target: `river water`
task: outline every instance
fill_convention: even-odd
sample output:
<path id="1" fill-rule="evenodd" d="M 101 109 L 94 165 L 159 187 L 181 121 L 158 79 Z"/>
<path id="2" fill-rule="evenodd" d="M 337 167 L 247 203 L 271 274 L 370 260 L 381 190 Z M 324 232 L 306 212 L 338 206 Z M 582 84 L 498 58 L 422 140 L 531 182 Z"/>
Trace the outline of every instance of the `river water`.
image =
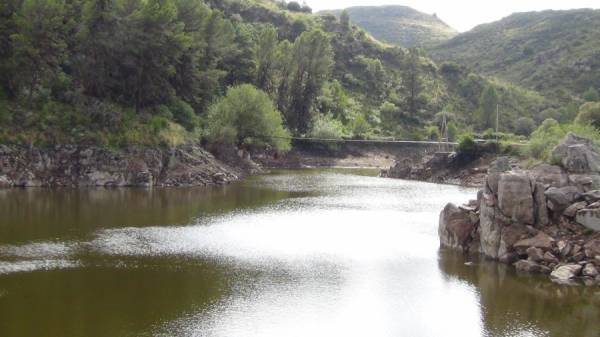
<path id="1" fill-rule="evenodd" d="M 378 178 L 370 170 L 303 170 L 275 172 L 223 187 L 166 189 L 33 189 L 0 191 L 0 337 L 69 337 L 174 336 L 256 337 L 318 336 L 417 336 L 600 336 L 600 289 L 554 285 L 544 277 L 516 274 L 510 268 L 438 249 L 437 225 L 439 212 L 447 201 L 464 202 L 475 195 L 475 189 Z"/>

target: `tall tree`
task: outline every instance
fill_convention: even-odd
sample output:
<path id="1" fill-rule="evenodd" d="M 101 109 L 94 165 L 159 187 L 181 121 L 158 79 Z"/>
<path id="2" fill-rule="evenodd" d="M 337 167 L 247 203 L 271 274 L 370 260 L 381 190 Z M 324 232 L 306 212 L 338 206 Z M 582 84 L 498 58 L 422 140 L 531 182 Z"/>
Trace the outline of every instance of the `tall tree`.
<path id="1" fill-rule="evenodd" d="M 344 32 L 349 32 L 351 29 L 350 18 L 349 14 L 347 10 L 343 10 L 340 15 L 340 25 L 343 33 Z"/>
<path id="2" fill-rule="evenodd" d="M 304 33 L 294 42 L 292 61 L 293 65 L 293 77 L 291 78 L 290 93 L 290 106 L 287 111 L 287 121 L 289 126 L 301 133 L 305 133 L 308 129 L 311 118 L 311 108 L 314 101 L 319 94 L 323 84 L 329 74 L 330 68 L 333 63 L 333 53 L 328 36 L 324 32 L 319 29 L 315 29 Z"/>
<path id="3" fill-rule="evenodd" d="M 65 7 L 64 1 L 58 0 L 25 0 L 15 20 L 18 33 L 11 35 L 13 46 L 13 64 L 19 69 L 16 78 L 19 88 L 27 93 L 28 106 L 32 107 L 32 100 L 37 89 L 53 79 L 61 73 L 61 64 L 66 58 L 65 52 L 66 48 L 65 35 L 64 13 Z"/>
<path id="4" fill-rule="evenodd" d="M 421 95 L 424 87 L 421 70 L 419 51 L 415 48 L 411 48 L 407 59 L 406 60 L 405 69 L 402 75 L 402 83 L 406 95 L 405 104 L 406 109 L 411 115 L 414 119 L 424 103 Z"/>
<path id="5" fill-rule="evenodd" d="M 256 78 L 255 82 L 258 88 L 259 88 L 270 94 L 274 93 L 275 72 L 278 42 L 277 37 L 277 30 L 272 26 L 267 26 L 259 32 L 254 50 L 254 56 L 256 68 Z"/>
<path id="6" fill-rule="evenodd" d="M 127 19 L 127 29 L 129 33 L 125 42 L 126 58 L 120 62 L 127 77 L 122 84 L 121 92 L 125 94 L 134 105 L 137 111 L 146 106 L 167 102 L 174 94 L 174 89 L 170 81 L 176 74 L 175 66 L 190 42 L 183 32 L 183 24 L 177 20 L 177 8 L 173 0 L 148 0 Z"/>
<path id="7" fill-rule="evenodd" d="M 109 88 L 115 85 L 113 76 L 118 70 L 116 67 L 121 47 L 118 40 L 119 22 L 114 9 L 115 4 L 115 0 L 90 0 L 85 3 L 83 10 L 83 18 L 80 30 L 78 34 L 78 51 L 80 55 L 78 65 L 78 74 L 86 94 L 97 97 L 103 98 L 109 96 Z"/>
<path id="8" fill-rule="evenodd" d="M 496 90 L 492 85 L 488 85 L 483 91 L 480 98 L 480 122 L 483 129 L 493 128 L 495 125 L 495 120 L 498 106 L 499 102 L 499 96 Z"/>
<path id="9" fill-rule="evenodd" d="M 10 96 L 14 96 L 15 92 L 13 90 L 13 76 L 16 70 L 12 62 L 14 59 L 12 58 L 13 52 L 13 44 L 10 37 L 17 32 L 17 26 L 15 20 L 15 16 L 19 6 L 19 2 L 16 0 L 6 0 L 0 2 L 0 89 Z"/>

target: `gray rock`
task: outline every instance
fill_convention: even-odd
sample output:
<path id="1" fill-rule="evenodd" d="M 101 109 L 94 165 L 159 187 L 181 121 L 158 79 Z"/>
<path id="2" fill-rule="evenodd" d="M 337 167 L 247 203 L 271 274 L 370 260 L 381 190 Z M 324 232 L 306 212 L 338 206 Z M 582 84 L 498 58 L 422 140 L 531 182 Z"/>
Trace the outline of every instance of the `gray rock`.
<path id="1" fill-rule="evenodd" d="M 538 181 L 535 185 L 534 195 L 535 211 L 535 222 L 536 226 L 541 227 L 546 226 L 549 222 L 549 218 L 547 206 L 547 200 L 545 195 L 545 191 L 544 184 Z"/>
<path id="2" fill-rule="evenodd" d="M 499 207 L 503 214 L 516 222 L 527 224 L 535 224 L 533 194 L 530 177 L 524 173 L 502 173 L 498 185 L 498 201 Z"/>
<path id="3" fill-rule="evenodd" d="M 535 247 L 529 247 L 526 251 L 526 252 L 530 261 L 539 262 L 544 260 L 544 254 L 543 250 Z"/>
<path id="4" fill-rule="evenodd" d="M 598 269 L 591 263 L 587 263 L 583 269 L 582 271 L 582 275 L 594 278 L 599 275 Z"/>
<path id="5" fill-rule="evenodd" d="M 530 247 L 541 248 L 545 250 L 549 250 L 552 246 L 555 240 L 551 237 L 543 232 L 540 231 L 537 235 L 531 238 L 521 240 L 514 244 L 514 249 L 520 249 L 525 250 Z"/>
<path id="6" fill-rule="evenodd" d="M 486 185 L 494 195 L 498 193 L 498 184 L 502 173 L 507 172 L 511 170 L 510 162 L 508 157 L 500 157 L 493 161 L 490 165 L 488 169 L 488 175 L 486 179 Z"/>
<path id="7" fill-rule="evenodd" d="M 577 187 L 581 190 L 585 192 L 593 190 L 600 189 L 600 174 L 570 174 L 569 177 L 569 184 Z"/>
<path id="8" fill-rule="evenodd" d="M 577 212 L 587 207 L 587 202 L 577 202 L 568 207 L 567 208 L 563 213 L 564 216 L 568 216 L 566 217 L 572 218 L 576 216 Z"/>
<path id="9" fill-rule="evenodd" d="M 0 188 L 7 188 L 12 187 L 13 184 L 12 183 L 8 178 L 8 177 L 4 175 L 0 175 Z"/>
<path id="10" fill-rule="evenodd" d="M 573 133 L 569 133 L 563 141 L 552 150 L 552 158 L 560 161 L 563 168 L 572 173 L 581 173 L 600 172 L 600 158 L 592 140 L 574 135 Z"/>
<path id="11" fill-rule="evenodd" d="M 595 258 L 599 256 L 600 256 L 600 239 L 595 239 L 586 243 L 584 246 L 585 255 L 589 258 Z M 600 259 L 598 259 L 599 264 L 600 263 Z"/>
<path id="12" fill-rule="evenodd" d="M 546 251 L 543 256 L 543 260 L 548 263 L 556 263 L 558 262 L 558 258 L 551 253 L 552 252 Z"/>
<path id="13" fill-rule="evenodd" d="M 476 224 L 470 216 L 470 212 L 461 209 L 449 202 L 440 214 L 438 232 L 441 246 L 465 250 L 468 244 L 468 240 Z"/>
<path id="14" fill-rule="evenodd" d="M 576 187 L 572 186 L 567 186 L 559 188 L 552 187 L 545 191 L 545 195 L 548 201 L 548 205 L 551 210 L 557 213 L 562 213 L 564 210 L 578 199 L 579 199 L 581 195 L 579 191 Z"/>
<path id="15" fill-rule="evenodd" d="M 559 280 L 566 281 L 574 278 L 577 277 L 582 269 L 582 266 L 577 264 L 570 264 L 572 265 L 567 265 L 561 266 L 556 269 L 551 273 L 551 277 L 556 279 Z"/>
<path id="16" fill-rule="evenodd" d="M 535 182 L 539 182 L 543 185 L 547 185 L 551 187 L 556 187 L 558 188 L 566 186 L 569 184 L 569 178 L 567 174 L 561 167 L 553 165 L 545 164 L 540 164 L 531 169 L 529 173 L 531 175 Z"/>
<path id="17" fill-rule="evenodd" d="M 576 222 L 591 230 L 596 231 L 600 231 L 600 208 L 594 209 L 583 209 L 579 210 L 576 214 Z"/>
<path id="18" fill-rule="evenodd" d="M 520 260 L 515 263 L 514 264 L 515 268 L 519 271 L 534 273 L 549 273 L 550 269 L 533 261 L 527 260 Z"/>
<path id="19" fill-rule="evenodd" d="M 594 191 L 589 191 L 585 193 L 582 194 L 582 197 L 587 201 L 592 203 L 600 200 L 600 190 L 592 190 Z"/>
<path id="20" fill-rule="evenodd" d="M 485 199 L 494 197 L 486 193 L 480 207 L 480 223 L 479 227 L 480 233 L 480 241 L 481 253 L 491 258 L 496 259 L 499 257 L 499 250 L 502 230 L 505 224 L 504 218 L 494 206 L 489 206 Z"/>

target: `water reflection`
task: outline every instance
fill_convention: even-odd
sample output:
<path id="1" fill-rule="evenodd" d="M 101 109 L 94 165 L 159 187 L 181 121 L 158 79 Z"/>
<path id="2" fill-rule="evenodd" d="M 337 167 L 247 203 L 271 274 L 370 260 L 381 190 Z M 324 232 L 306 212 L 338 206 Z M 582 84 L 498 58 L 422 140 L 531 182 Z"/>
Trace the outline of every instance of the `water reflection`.
<path id="1" fill-rule="evenodd" d="M 418 336 L 540 336 L 593 335 L 599 330 L 598 307 L 593 290 L 556 286 L 541 278 L 520 276 L 495 264 L 482 261 L 466 266 L 464 256 L 438 251 L 437 222 L 439 209 L 448 201 L 465 202 L 475 191 L 447 186 L 382 179 L 340 171 L 281 171 L 223 188 L 199 189 L 111 190 L 14 190 L 0 195 L 0 209 L 7 213 L 0 221 L 0 336 Z"/>

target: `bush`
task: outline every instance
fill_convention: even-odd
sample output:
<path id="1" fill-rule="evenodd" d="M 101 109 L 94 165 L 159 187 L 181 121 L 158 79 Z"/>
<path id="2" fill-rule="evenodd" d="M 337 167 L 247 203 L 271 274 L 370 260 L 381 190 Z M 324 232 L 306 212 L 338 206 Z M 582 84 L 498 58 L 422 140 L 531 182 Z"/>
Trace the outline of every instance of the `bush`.
<path id="1" fill-rule="evenodd" d="M 302 6 L 297 2 L 296 1 L 292 1 L 287 4 L 287 9 L 290 11 L 296 12 L 300 12 L 302 10 Z"/>
<path id="2" fill-rule="evenodd" d="M 281 114 L 274 106 L 273 102 L 266 93 L 248 84 L 228 88 L 225 96 L 213 104 L 209 109 L 207 133 L 208 139 L 214 142 L 242 145 L 249 145 L 262 146 L 271 145 L 282 152 L 290 149 L 289 132 L 284 128 Z"/>
<path id="3" fill-rule="evenodd" d="M 187 131 L 193 131 L 199 124 L 199 120 L 193 108 L 186 102 L 178 98 L 175 98 L 168 107 L 175 121 L 184 127 Z"/>
<path id="4" fill-rule="evenodd" d="M 588 102 L 596 102 L 600 101 L 600 95 L 597 90 L 593 87 L 590 87 L 583 95 L 584 100 L 585 100 Z"/>
<path id="5" fill-rule="evenodd" d="M 517 135 L 528 136 L 535 130 L 535 122 L 533 119 L 526 117 L 521 117 L 516 121 L 515 132 Z"/>
<path id="6" fill-rule="evenodd" d="M 359 114 L 352 120 L 349 126 L 352 133 L 353 138 L 358 139 L 364 139 L 368 138 L 368 134 L 371 129 L 371 125 L 368 122 L 363 114 Z"/>
<path id="7" fill-rule="evenodd" d="M 320 115 L 314 120 L 313 125 L 309 133 L 310 138 L 331 139 L 342 139 L 344 136 L 344 127 L 342 123 L 334 118 L 330 115 Z"/>
<path id="8" fill-rule="evenodd" d="M 469 134 L 465 134 L 460 138 L 457 150 L 458 153 L 471 156 L 475 155 L 478 153 L 478 149 L 477 144 L 474 139 L 473 135 Z"/>
<path id="9" fill-rule="evenodd" d="M 575 124 L 586 125 L 592 125 L 596 127 L 596 128 L 600 128 L 600 102 L 597 103 L 593 102 L 589 102 L 584 104 L 579 108 L 579 112 L 575 120 Z"/>
<path id="10" fill-rule="evenodd" d="M 567 133 L 571 132 L 577 135 L 591 139 L 597 144 L 600 144 L 600 131 L 591 125 L 575 124 L 570 124 L 560 125 L 555 119 L 547 119 L 532 133 L 529 143 L 523 150 L 523 154 L 529 157 L 541 160 L 547 162 L 551 161 L 551 152 L 556 145 L 565 137 Z"/>

